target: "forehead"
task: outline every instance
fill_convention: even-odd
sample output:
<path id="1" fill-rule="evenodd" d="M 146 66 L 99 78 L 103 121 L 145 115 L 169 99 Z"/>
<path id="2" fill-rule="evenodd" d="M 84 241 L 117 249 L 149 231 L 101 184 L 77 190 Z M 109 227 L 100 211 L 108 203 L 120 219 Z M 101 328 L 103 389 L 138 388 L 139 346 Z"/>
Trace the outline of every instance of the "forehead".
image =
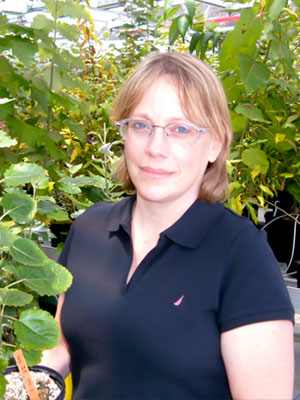
<path id="1" fill-rule="evenodd" d="M 174 114 L 174 116 L 179 115 L 181 118 L 185 116 L 180 98 L 180 94 L 178 89 L 178 85 L 168 76 L 164 76 L 157 79 L 150 84 L 144 91 L 136 105 L 131 112 L 131 116 L 138 114 L 142 115 L 159 116 L 163 115 L 168 116 Z"/>

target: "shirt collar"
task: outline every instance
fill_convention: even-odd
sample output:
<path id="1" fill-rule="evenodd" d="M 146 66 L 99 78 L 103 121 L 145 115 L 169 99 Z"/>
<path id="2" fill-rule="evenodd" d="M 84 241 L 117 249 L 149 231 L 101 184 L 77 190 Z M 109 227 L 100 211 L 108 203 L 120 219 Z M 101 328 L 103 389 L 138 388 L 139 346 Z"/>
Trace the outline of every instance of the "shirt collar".
<path id="1" fill-rule="evenodd" d="M 162 233 L 174 242 L 180 245 L 191 248 L 197 247 L 204 238 L 210 229 L 214 226 L 216 222 L 224 212 L 225 207 L 219 203 L 210 204 L 202 202 L 201 200 L 197 199 L 176 223 Z"/>
<path id="2" fill-rule="evenodd" d="M 108 230 L 112 232 L 116 232 L 120 230 L 120 226 L 127 232 L 130 237 L 131 235 L 131 221 L 132 209 L 135 202 L 136 197 L 134 194 L 133 196 L 123 199 L 116 203 L 116 207 L 114 207 L 114 211 L 108 223 Z"/>
<path id="3" fill-rule="evenodd" d="M 209 204 L 197 199 L 181 217 L 180 219 L 162 233 L 172 241 L 182 246 L 193 248 L 197 247 L 225 210 L 225 207 L 219 203 Z M 114 208 L 113 216 L 109 219 L 108 230 L 112 232 L 117 232 L 122 228 L 131 237 L 131 221 L 132 209 L 136 199 L 135 195 L 118 202 Z"/>

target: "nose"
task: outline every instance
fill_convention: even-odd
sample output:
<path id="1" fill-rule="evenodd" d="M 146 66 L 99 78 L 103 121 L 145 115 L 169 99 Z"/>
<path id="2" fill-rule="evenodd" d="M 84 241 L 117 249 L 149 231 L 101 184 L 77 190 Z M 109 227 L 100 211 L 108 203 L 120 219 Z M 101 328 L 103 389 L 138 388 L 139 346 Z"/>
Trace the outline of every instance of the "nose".
<path id="1" fill-rule="evenodd" d="M 150 155 L 154 157 L 164 157 L 168 156 L 170 150 L 167 136 L 165 134 L 164 127 L 158 125 L 154 125 L 156 126 L 153 126 L 153 130 L 149 138 L 148 139 L 146 147 L 146 152 Z"/>

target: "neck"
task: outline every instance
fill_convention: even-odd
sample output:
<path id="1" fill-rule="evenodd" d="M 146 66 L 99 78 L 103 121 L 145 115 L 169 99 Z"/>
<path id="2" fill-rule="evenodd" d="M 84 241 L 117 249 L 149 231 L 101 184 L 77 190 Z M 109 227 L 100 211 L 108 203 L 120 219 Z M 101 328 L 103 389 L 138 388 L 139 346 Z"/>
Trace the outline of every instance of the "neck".
<path id="1" fill-rule="evenodd" d="M 135 207 L 133 213 L 133 222 L 141 227 L 149 232 L 157 233 L 158 234 L 162 232 L 175 223 L 187 210 L 193 203 L 193 201 L 190 202 L 190 204 L 184 204 L 184 206 L 175 202 L 171 204 L 169 202 L 165 203 L 160 203 L 147 201 L 137 195 Z"/>

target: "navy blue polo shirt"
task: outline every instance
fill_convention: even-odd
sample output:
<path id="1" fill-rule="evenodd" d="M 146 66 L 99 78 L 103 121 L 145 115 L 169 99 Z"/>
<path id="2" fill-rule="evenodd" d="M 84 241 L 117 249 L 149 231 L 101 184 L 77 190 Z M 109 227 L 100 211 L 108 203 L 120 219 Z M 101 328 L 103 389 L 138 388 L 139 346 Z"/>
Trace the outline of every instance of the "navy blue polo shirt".
<path id="1" fill-rule="evenodd" d="M 73 225 L 59 261 L 68 267 L 74 276 L 73 286 L 67 292 L 62 314 L 62 328 L 70 346 L 72 375 L 74 387 L 74 399 L 134 399 L 138 400 L 181 399 L 231 399 L 230 392 L 220 349 L 220 333 L 250 323 L 280 319 L 293 319 L 293 309 L 279 269 L 278 263 L 266 241 L 266 234 L 258 230 L 248 219 L 238 216 L 219 203 L 211 205 L 197 200 L 176 223 L 161 233 L 156 247 L 144 258 L 127 285 L 126 280 L 132 262 L 131 213 L 135 198 L 131 197 L 116 203 L 97 203 L 80 216 Z"/>

